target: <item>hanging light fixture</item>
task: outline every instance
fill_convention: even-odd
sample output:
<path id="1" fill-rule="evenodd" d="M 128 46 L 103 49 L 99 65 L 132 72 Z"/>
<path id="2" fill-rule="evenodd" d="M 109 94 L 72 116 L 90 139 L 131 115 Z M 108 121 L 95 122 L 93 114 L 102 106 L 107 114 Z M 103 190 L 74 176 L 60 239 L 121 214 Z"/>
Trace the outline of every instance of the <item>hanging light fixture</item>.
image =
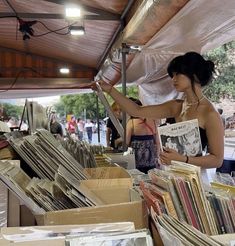
<path id="1" fill-rule="evenodd" d="M 81 16 L 81 9 L 75 6 L 68 6 L 67 8 L 66 6 L 65 13 L 65 14 L 67 18 L 77 18 Z"/>
<path id="2" fill-rule="evenodd" d="M 60 68 L 60 73 L 63 74 L 68 74 L 70 72 L 69 68 L 67 68 L 63 67 L 65 68 Z"/>
<path id="3" fill-rule="evenodd" d="M 84 26 L 70 26 L 69 29 L 71 35 L 80 35 L 80 36 L 85 34 L 85 30 Z"/>

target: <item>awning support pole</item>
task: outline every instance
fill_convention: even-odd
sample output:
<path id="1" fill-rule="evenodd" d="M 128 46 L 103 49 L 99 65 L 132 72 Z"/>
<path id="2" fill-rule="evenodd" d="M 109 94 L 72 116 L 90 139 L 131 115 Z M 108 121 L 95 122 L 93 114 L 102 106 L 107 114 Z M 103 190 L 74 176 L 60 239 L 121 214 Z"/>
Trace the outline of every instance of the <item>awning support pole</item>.
<path id="1" fill-rule="evenodd" d="M 100 131 L 99 116 L 99 104 L 98 97 L 96 94 L 96 111 L 97 125 L 98 140 L 98 143 L 100 143 Z"/>
<path id="2" fill-rule="evenodd" d="M 122 56 L 122 71 L 121 69 L 122 75 L 122 92 L 125 97 L 126 95 L 126 55 L 127 55 L 129 51 L 129 47 L 124 43 L 122 43 L 122 48 L 121 52 Z M 122 143 L 123 151 L 126 151 L 127 147 L 126 138 L 126 126 L 127 122 L 126 121 L 127 117 L 126 112 L 122 112 L 122 123 L 124 131 L 124 138 Z"/>

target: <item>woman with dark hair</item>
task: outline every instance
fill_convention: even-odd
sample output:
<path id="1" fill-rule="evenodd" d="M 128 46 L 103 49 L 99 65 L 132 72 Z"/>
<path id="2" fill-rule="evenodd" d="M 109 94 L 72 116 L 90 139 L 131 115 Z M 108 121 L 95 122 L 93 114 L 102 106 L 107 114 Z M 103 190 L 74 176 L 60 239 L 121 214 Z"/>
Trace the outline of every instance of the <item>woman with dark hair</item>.
<path id="1" fill-rule="evenodd" d="M 137 117 L 157 119 L 168 118 L 174 118 L 176 122 L 180 122 L 194 119 L 198 119 L 201 139 L 203 149 L 207 146 L 208 153 L 203 156 L 197 156 L 193 157 L 179 154 L 174 150 L 167 148 L 160 154 L 161 163 L 170 164 L 172 160 L 187 162 L 199 166 L 206 168 L 212 168 L 221 166 L 223 161 L 224 151 L 224 131 L 222 122 L 219 114 L 212 104 L 203 94 L 202 87 L 206 85 L 211 81 L 214 70 L 214 62 L 205 60 L 200 54 L 193 52 L 189 52 L 184 55 L 179 56 L 173 59 L 170 63 L 167 70 L 169 75 L 172 79 L 173 84 L 176 90 L 184 93 L 184 98 L 180 100 L 172 100 L 159 105 L 144 106 L 140 106 L 124 96 L 109 84 L 102 81 L 100 84 L 103 90 L 110 94 L 117 103 L 121 106 L 122 110 L 133 116 Z"/>
<path id="2" fill-rule="evenodd" d="M 147 173 L 151 169 L 156 168 L 157 153 L 156 144 L 156 126 L 154 120 L 131 116 L 127 123 L 126 134 L 126 142 L 128 146 L 132 147 L 134 151 L 135 157 L 136 168 L 142 172 Z M 142 104 L 140 100 L 130 97 L 129 99 L 136 103 L 137 105 L 142 106 Z"/>

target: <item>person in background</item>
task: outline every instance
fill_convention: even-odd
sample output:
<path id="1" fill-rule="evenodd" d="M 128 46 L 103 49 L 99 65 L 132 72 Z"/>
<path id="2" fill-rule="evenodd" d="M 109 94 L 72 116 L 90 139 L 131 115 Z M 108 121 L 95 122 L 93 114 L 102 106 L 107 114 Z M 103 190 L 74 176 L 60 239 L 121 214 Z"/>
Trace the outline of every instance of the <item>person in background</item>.
<path id="1" fill-rule="evenodd" d="M 57 117 L 56 114 L 53 113 L 51 116 L 50 123 L 50 131 L 54 136 L 58 136 L 63 137 L 63 130 L 61 124 L 57 121 Z"/>
<path id="2" fill-rule="evenodd" d="M 135 157 L 136 168 L 142 172 L 147 173 L 149 170 L 157 167 L 156 163 L 157 158 L 156 135 L 156 125 L 154 120 L 131 116 L 127 123 L 126 134 L 126 141 L 128 146 L 132 147 L 134 151 Z M 138 105 L 143 106 L 140 100 L 131 97 L 130 99 Z"/>
<path id="3" fill-rule="evenodd" d="M 20 126 L 20 131 L 28 131 L 28 124 L 23 120 Z"/>
<path id="4" fill-rule="evenodd" d="M 93 143 L 92 142 L 92 137 L 93 129 L 94 125 L 90 119 L 87 119 L 87 122 L 85 123 L 85 127 L 87 134 L 89 144 Z"/>
<path id="5" fill-rule="evenodd" d="M 83 140 L 84 126 L 84 121 L 80 118 L 78 118 L 77 121 L 78 134 L 78 138 L 81 142 Z"/>
<path id="6" fill-rule="evenodd" d="M 203 156 L 196 156 L 194 157 L 180 154 L 176 151 L 166 147 L 160 154 L 160 161 L 166 165 L 170 165 L 172 160 L 181 161 L 205 168 L 214 168 L 219 167 L 223 164 L 224 150 L 224 130 L 222 121 L 220 115 L 209 100 L 203 95 L 202 88 L 210 82 L 213 76 L 214 68 L 214 62 L 205 60 L 200 54 L 193 52 L 187 52 L 189 53 L 175 57 L 169 64 L 167 70 L 169 75 L 176 90 L 184 93 L 184 97 L 180 101 L 179 99 L 171 100 L 159 105 L 143 106 L 139 106 L 131 100 L 124 96 L 110 84 L 101 81 L 99 82 L 102 89 L 110 95 L 120 106 L 122 110 L 135 117 L 157 119 L 170 118 L 174 118 L 176 122 L 180 122 L 194 119 L 198 119 L 200 130 L 202 148 L 205 149 L 207 145 L 208 153 Z M 95 83 L 92 87 L 96 90 Z"/>
<path id="7" fill-rule="evenodd" d="M 76 139 L 77 127 L 76 120 L 75 116 L 71 116 L 71 118 L 69 122 L 68 123 L 68 127 L 67 125 L 68 129 L 67 127 L 69 133 L 73 139 Z"/>
<path id="8" fill-rule="evenodd" d="M 11 117 L 7 123 L 7 125 L 11 128 L 17 128 L 18 126 L 18 121 L 15 117 Z"/>
<path id="9" fill-rule="evenodd" d="M 110 118 L 109 118 L 107 122 L 106 129 L 106 141 L 107 147 L 112 147 L 113 149 L 117 149 L 118 144 L 122 142 L 122 141 L 118 132 L 116 128 L 112 122 Z M 119 121 L 121 122 L 121 120 L 122 116 L 120 107 L 115 101 L 111 106 L 112 109 L 114 114 Z"/>

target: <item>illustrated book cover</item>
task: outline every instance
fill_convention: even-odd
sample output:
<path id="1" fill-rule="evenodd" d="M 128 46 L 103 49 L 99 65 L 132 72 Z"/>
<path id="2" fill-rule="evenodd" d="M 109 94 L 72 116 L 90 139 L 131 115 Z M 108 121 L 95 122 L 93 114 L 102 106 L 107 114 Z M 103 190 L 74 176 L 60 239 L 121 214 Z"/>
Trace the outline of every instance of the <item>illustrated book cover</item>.
<path id="1" fill-rule="evenodd" d="M 160 146 L 162 150 L 166 147 L 176 150 L 179 153 L 184 155 L 193 156 L 198 156 L 202 155 L 202 148 L 201 144 L 200 133 L 197 119 L 193 119 L 195 120 L 191 120 L 163 126 L 159 127 L 158 126 L 158 131 L 160 143 Z"/>

